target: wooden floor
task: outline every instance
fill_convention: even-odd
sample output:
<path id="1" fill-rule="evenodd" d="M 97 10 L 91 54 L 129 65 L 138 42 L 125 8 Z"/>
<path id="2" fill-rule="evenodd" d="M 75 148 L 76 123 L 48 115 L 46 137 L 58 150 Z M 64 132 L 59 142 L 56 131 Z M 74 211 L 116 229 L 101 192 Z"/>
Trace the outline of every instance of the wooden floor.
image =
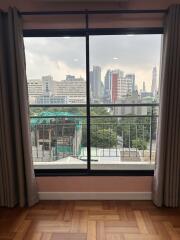
<path id="1" fill-rule="evenodd" d="M 23 239 L 27 240 L 31 239 L 38 240 L 98 240 L 130 240 L 134 239 L 141 240 L 154 240 L 163 239 L 161 240 L 171 239 L 175 240 L 180 239 L 180 209 L 157 209 L 150 201 L 42 201 L 31 209 L 19 209 L 21 208 L 10 209 L 0 208 L 0 239 L 16 239 L 18 240 Z"/>

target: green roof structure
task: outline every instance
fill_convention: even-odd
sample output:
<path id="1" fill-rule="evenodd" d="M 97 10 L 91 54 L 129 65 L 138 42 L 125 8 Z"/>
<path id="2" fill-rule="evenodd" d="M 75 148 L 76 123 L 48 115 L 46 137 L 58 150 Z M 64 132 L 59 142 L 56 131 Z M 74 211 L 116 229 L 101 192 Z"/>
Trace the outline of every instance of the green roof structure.
<path id="1" fill-rule="evenodd" d="M 55 111 L 57 112 L 41 112 L 36 116 L 32 116 L 30 122 L 32 127 L 33 126 L 44 124 L 51 124 L 51 122 L 55 119 L 59 117 L 63 117 L 71 120 L 76 122 L 76 125 L 79 129 L 82 122 L 81 118 L 77 117 L 79 118 L 75 117 L 79 115 L 76 114 L 76 116 L 73 114 L 69 112 L 59 112 Z"/>
<path id="2" fill-rule="evenodd" d="M 59 119 L 58 120 L 62 118 L 62 119 L 68 121 L 62 124 L 69 126 L 67 125 L 69 124 L 70 126 L 72 122 L 73 128 L 74 128 L 78 131 L 79 130 L 82 128 L 82 121 L 81 117 L 76 117 L 81 115 L 76 114 L 75 116 L 73 113 L 67 112 L 59 112 L 55 111 L 57 112 L 41 112 L 37 115 L 36 116 L 32 116 L 30 122 L 32 129 L 34 129 L 39 126 L 43 125 L 43 124 L 51 127 L 51 124 L 54 125 L 54 123 L 55 119 Z M 68 146 L 61 146 L 57 143 L 54 149 L 54 153 L 64 153 L 73 154 L 73 147 L 72 145 Z M 77 152 L 78 150 L 78 155 L 80 155 L 81 149 L 81 143 L 78 147 Z M 70 123 L 70 125 L 68 122 L 69 119 Z M 56 122 L 55 123 L 56 125 Z M 58 122 L 57 123 L 58 125 Z"/>

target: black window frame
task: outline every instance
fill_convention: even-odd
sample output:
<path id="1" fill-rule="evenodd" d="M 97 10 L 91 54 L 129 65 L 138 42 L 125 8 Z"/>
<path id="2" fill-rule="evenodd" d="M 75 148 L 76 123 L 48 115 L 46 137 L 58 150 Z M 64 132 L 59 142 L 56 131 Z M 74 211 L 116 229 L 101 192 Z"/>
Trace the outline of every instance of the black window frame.
<path id="1" fill-rule="evenodd" d="M 139 28 L 141 27 L 135 28 L 100 28 L 96 29 L 96 28 L 91 29 L 86 26 L 86 29 L 28 29 L 23 31 L 23 37 L 86 37 L 86 97 L 87 101 L 85 105 L 87 109 L 87 136 L 89 135 L 87 139 L 87 149 L 88 154 L 87 159 L 87 168 L 83 169 L 34 169 L 35 173 L 35 176 L 41 177 L 42 176 L 154 176 L 154 170 L 96 170 L 91 170 L 90 148 L 90 107 L 93 105 L 90 103 L 89 88 L 90 90 L 89 73 L 90 68 L 89 63 L 89 37 L 97 35 L 117 35 L 140 34 L 163 34 L 164 32 L 163 27 L 151 27 Z M 89 138 L 89 144 L 88 142 Z"/>

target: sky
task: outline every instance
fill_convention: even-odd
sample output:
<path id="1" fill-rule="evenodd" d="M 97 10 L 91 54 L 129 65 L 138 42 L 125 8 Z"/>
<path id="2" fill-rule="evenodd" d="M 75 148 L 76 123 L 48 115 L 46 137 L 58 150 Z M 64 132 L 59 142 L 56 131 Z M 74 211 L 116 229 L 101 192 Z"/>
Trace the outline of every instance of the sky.
<path id="1" fill-rule="evenodd" d="M 108 69 L 119 69 L 125 73 L 135 73 L 136 77 L 136 82 L 139 90 L 142 89 L 143 81 L 145 81 L 147 91 L 151 89 L 152 69 L 155 65 L 159 71 L 161 44 L 161 35 L 147 35 L 130 35 L 90 36 L 90 68 L 92 69 L 93 65 L 102 67 L 102 81 L 104 81 L 104 75 Z M 24 38 L 26 57 L 26 70 L 28 79 L 39 79 L 45 75 L 52 75 L 55 81 L 59 81 L 64 80 L 67 74 L 74 75 L 77 77 L 83 77 L 85 80 L 86 70 L 85 72 L 86 64 L 85 37 L 63 37 L 59 38 L 55 37 L 53 38 L 43 37 L 39 38 Z"/>

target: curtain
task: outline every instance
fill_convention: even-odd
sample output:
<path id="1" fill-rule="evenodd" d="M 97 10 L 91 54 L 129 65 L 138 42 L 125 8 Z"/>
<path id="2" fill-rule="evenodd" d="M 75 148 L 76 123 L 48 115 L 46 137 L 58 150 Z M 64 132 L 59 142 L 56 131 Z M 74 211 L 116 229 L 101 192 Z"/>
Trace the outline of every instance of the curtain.
<path id="1" fill-rule="evenodd" d="M 169 10 L 166 18 L 163 44 L 162 63 L 161 75 L 160 94 L 159 130 L 157 142 L 156 164 L 153 188 L 153 201 L 157 206 L 178 207 L 180 202 L 180 5 L 172 5 Z"/>
<path id="2" fill-rule="evenodd" d="M 37 190 L 32 162 L 32 158 L 30 136 L 29 113 L 28 106 L 28 96 L 26 75 L 25 66 L 25 59 L 21 19 L 16 9 L 10 8 L 7 13 L 0 12 L 0 206 L 14 207 L 15 205 L 24 206 L 30 206 L 36 203 L 38 200 Z"/>

